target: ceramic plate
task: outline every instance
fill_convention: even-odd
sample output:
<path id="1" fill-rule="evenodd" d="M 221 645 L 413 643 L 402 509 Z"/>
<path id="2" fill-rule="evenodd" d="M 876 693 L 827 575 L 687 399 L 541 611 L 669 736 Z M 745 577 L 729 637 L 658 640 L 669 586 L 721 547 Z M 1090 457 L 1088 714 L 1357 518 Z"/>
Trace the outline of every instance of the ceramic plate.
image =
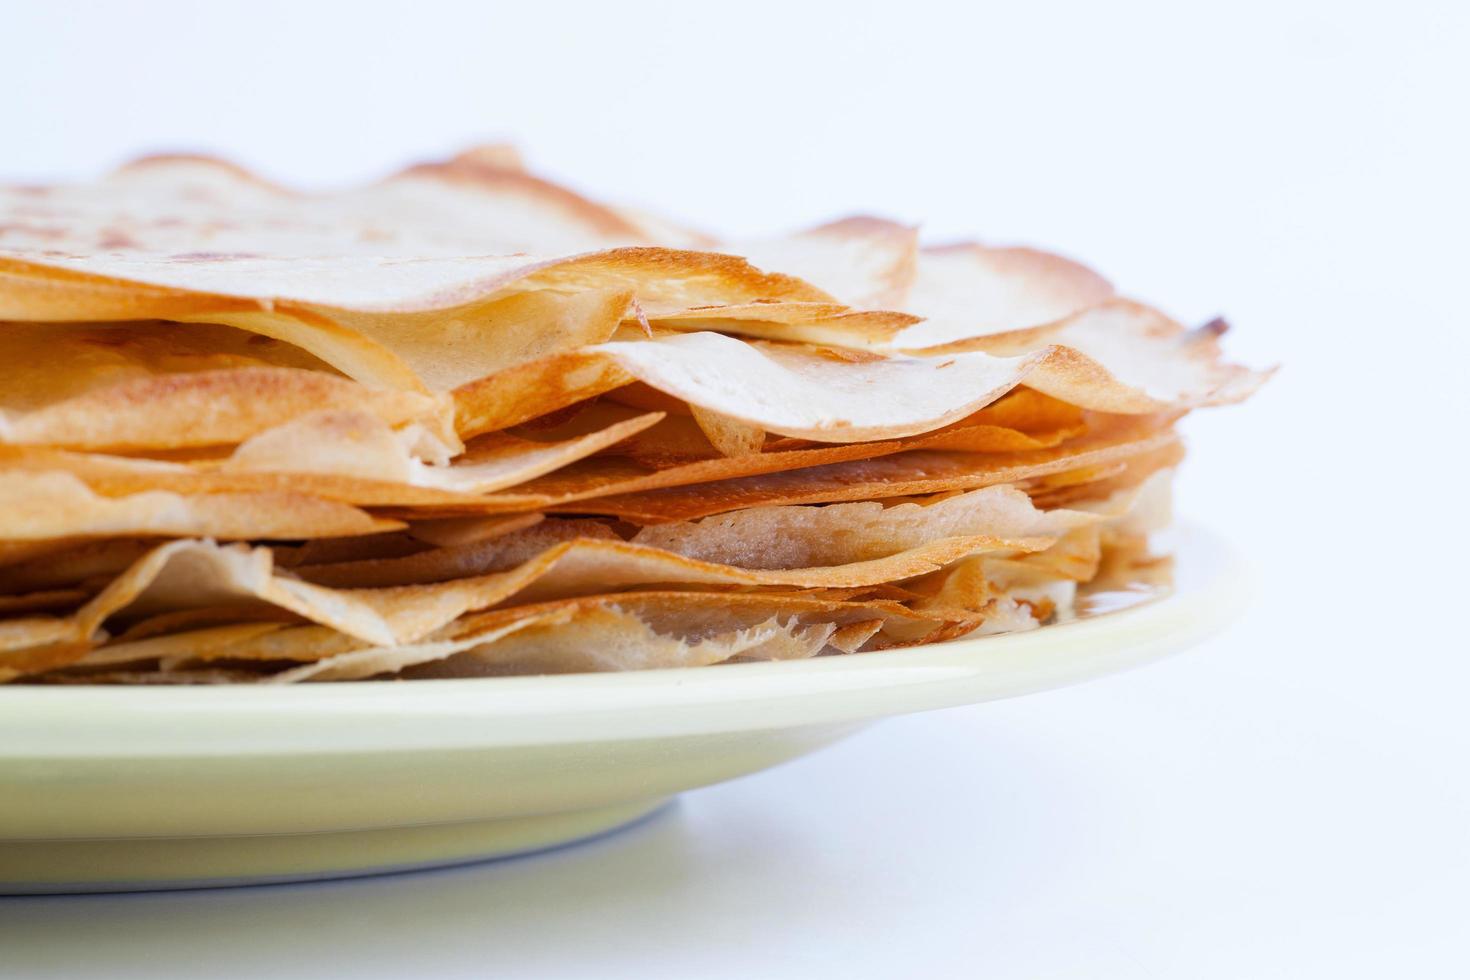
<path id="1" fill-rule="evenodd" d="M 751 773 L 819 748 L 880 717 L 1024 694 L 1114 672 L 1185 648 L 1225 624 L 1242 605 L 1245 589 L 1239 563 L 1218 537 L 1189 527 L 1176 534 L 1176 586 L 1166 597 L 1030 632 L 957 641 L 904 650 L 783 662 L 624 673 L 405 682 L 365 682 L 277 687 L 0 687 L 0 891 L 12 893 L 190 887 L 345 876 L 453 863 L 538 849 L 602 832 L 635 820 L 684 790 Z"/>

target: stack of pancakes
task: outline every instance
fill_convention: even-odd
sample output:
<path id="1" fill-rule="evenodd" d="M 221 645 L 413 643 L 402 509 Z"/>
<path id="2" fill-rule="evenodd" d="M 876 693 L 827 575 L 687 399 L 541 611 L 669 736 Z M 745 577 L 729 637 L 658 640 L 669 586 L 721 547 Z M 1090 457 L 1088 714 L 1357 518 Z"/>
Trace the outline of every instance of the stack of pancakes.
<path id="1" fill-rule="evenodd" d="M 1069 260 L 1025 248 L 921 247 L 911 227 L 859 217 L 776 239 L 731 242 L 587 199 L 527 173 L 504 148 L 483 148 L 344 193 L 298 195 L 218 160 L 150 157 L 89 185 L 0 188 L 0 680 L 65 683 L 275 682 L 633 669 L 848 654 L 1036 626 L 1068 615 L 1078 587 L 1137 555 L 1144 535 L 1167 519 L 1168 475 L 1182 454 L 1174 423 L 1189 410 L 1244 399 L 1266 376 L 1221 360 L 1219 321 L 1188 330 Z"/>

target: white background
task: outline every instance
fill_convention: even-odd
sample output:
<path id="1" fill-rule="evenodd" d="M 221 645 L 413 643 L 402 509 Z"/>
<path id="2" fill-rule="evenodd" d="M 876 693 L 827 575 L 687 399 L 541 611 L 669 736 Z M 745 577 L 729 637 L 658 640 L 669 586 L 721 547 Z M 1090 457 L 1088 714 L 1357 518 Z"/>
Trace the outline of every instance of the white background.
<path id="1" fill-rule="evenodd" d="M 140 151 L 185 147 L 224 152 L 278 179 L 314 186 L 363 178 L 488 137 L 514 137 L 540 169 L 596 194 L 652 205 L 728 233 L 772 231 L 864 209 L 924 223 L 932 237 L 1034 242 L 1089 259 L 1126 290 L 1191 320 L 1228 313 L 1237 357 L 1286 367 L 1253 403 L 1193 419 L 1181 509 L 1230 535 L 1256 562 L 1261 590 L 1254 611 L 1227 636 L 1163 665 L 1062 692 L 887 722 L 832 750 L 766 774 L 687 795 L 680 806 L 623 835 L 539 857 L 391 879 L 217 893 L 0 901 L 0 977 L 383 976 L 1228 978 L 1463 977 L 1470 971 L 1470 806 L 1464 484 L 1470 325 L 1465 312 L 1470 21 L 1460 3 L 984 4 L 605 3 L 602 4 L 6 3 L 0 26 L 0 178 L 85 177 Z"/>

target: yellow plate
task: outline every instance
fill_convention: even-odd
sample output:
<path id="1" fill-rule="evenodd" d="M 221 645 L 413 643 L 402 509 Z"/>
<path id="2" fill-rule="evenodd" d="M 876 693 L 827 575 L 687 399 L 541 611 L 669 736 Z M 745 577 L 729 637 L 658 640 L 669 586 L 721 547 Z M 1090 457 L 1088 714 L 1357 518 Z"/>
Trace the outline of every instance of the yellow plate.
<path id="1" fill-rule="evenodd" d="M 785 662 L 623 673 L 408 682 L 366 682 L 278 687 L 0 687 L 0 893 L 130 890 L 316 879 L 440 865 L 534 850 L 608 831 L 637 819 L 681 791 L 757 771 L 824 746 L 878 717 L 1030 693 L 1114 672 L 1185 648 L 1222 626 L 1242 606 L 1245 590 L 1240 565 L 1220 539 L 1195 529 L 1177 536 L 1176 589 L 1164 599 L 1031 632 L 958 641 L 898 651 Z"/>

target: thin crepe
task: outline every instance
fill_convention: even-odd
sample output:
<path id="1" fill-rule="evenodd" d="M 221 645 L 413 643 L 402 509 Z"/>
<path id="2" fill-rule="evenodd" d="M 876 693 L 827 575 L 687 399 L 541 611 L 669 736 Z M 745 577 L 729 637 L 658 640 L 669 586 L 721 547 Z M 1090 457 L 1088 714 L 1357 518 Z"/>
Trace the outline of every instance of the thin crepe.
<path id="1" fill-rule="evenodd" d="M 977 411 L 1021 384 L 1081 408 L 1114 413 L 1140 414 L 1226 403 L 1246 397 L 1264 376 L 1220 363 L 1207 346 L 1182 345 L 1156 331 L 1151 315 L 1121 313 L 1129 328 L 1112 339 L 1106 360 L 1095 360 L 1074 348 L 1052 343 L 1032 344 L 1019 353 L 960 352 L 938 356 L 848 356 L 821 348 L 744 341 L 712 332 L 697 332 L 633 342 L 615 341 L 526 363 L 455 389 L 458 431 L 465 436 L 511 426 L 637 381 L 685 403 L 768 432 L 821 442 L 842 443 L 900 438 L 941 428 Z"/>
<path id="2" fill-rule="evenodd" d="M 660 421 L 658 412 L 635 416 L 581 436 L 558 442 L 533 441 L 495 432 L 485 436 L 449 466 L 428 466 L 411 451 L 413 433 L 395 432 L 369 413 L 327 411 L 305 415 L 251 437 L 225 457 L 180 462 L 58 450 L 0 446 L 0 461 L 13 471 L 66 472 L 98 493 L 114 497 L 160 490 L 181 494 L 286 493 L 366 506 L 474 506 L 481 496 L 536 478 L 609 447 Z M 192 532 L 234 538 L 224 532 Z"/>
<path id="3" fill-rule="evenodd" d="M 270 549 L 215 545 L 204 541 L 176 541 L 161 546 L 139 560 L 70 618 L 37 617 L 0 623 L 0 666 L 13 671 L 47 669 L 75 661 L 96 641 L 97 631 L 108 618 L 126 609 L 133 614 L 212 605 L 263 603 L 380 646 L 414 643 L 467 612 L 488 608 L 514 597 L 527 602 L 647 585 L 841 587 L 874 584 L 924 574 L 979 551 L 1022 552 L 1047 548 L 1050 539 L 1001 540 L 986 535 L 939 540 L 883 558 L 837 566 L 775 570 L 752 570 L 693 560 L 661 550 L 620 541 L 577 539 L 556 545 L 509 570 L 432 584 L 349 590 L 333 589 L 274 573 Z"/>
<path id="4" fill-rule="evenodd" d="M 347 504 L 290 492 L 248 493 L 179 494 L 157 489 L 115 497 L 100 497 L 70 473 L 0 470 L 0 541 L 35 541 L 66 537 L 141 536 L 146 535 L 188 536 L 196 535 L 236 539 L 296 539 L 373 533 L 402 527 L 402 523 L 374 517 Z"/>
<path id="5" fill-rule="evenodd" d="M 425 394 L 357 385 L 294 346 L 226 326 L 144 323 L 82 324 L 0 323 L 0 443 L 118 451 L 131 451 L 231 444 L 306 413 L 328 409 L 368 412 L 392 427 L 418 421 L 453 443 L 446 402 Z"/>
<path id="6" fill-rule="evenodd" d="M 1174 431 L 1142 418 L 1133 424 L 1108 427 L 1053 449 L 1016 453 L 978 453 L 913 450 L 700 483 L 659 484 L 655 478 L 633 478 L 621 484 L 591 480 L 599 489 L 567 493 L 568 500 L 544 505 L 549 512 L 604 514 L 643 525 L 694 519 L 756 506 L 871 500 L 971 489 L 1081 471 L 1083 483 L 1097 478 L 1096 470 L 1179 443 Z M 534 480 L 517 489 L 528 494 L 544 491 L 546 484 Z M 555 474 L 561 487 L 568 487 L 575 473 Z M 621 489 L 641 482 L 651 488 L 629 491 Z"/>

